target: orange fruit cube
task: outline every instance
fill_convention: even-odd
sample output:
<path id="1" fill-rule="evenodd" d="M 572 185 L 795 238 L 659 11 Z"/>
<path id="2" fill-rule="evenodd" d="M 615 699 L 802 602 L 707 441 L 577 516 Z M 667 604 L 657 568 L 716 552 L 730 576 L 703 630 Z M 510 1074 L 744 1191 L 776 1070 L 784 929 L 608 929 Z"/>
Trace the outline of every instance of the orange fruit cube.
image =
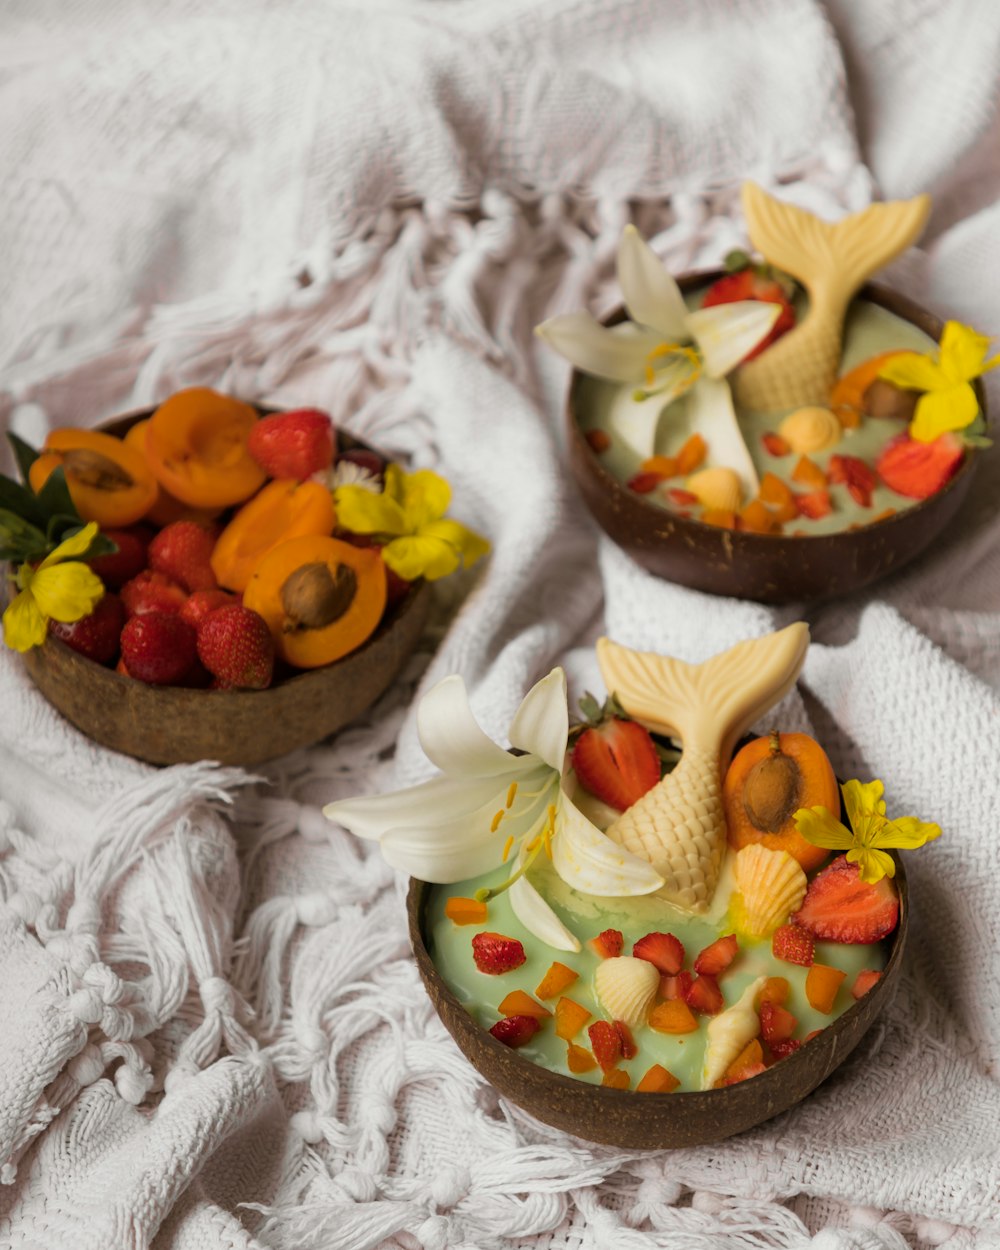
<path id="1" fill-rule="evenodd" d="M 650 1013 L 648 1020 L 650 1026 L 658 1031 L 671 1034 L 683 1034 L 696 1031 L 699 1026 L 696 1017 L 683 999 L 673 999 L 657 1004 Z"/>
<path id="2" fill-rule="evenodd" d="M 808 456 L 802 455 L 791 473 L 792 480 L 807 486 L 812 490 L 821 490 L 826 488 L 829 484 L 827 476 L 821 468 L 812 460 Z"/>
<path id="3" fill-rule="evenodd" d="M 676 470 L 678 475 L 685 476 L 689 475 L 703 463 L 707 454 L 707 445 L 701 435 L 693 434 L 686 441 L 680 450 L 676 458 Z"/>
<path id="4" fill-rule="evenodd" d="M 717 509 L 706 509 L 702 514 L 700 519 L 703 523 L 727 529 L 735 529 L 736 525 L 736 515 L 734 512 Z"/>
<path id="5" fill-rule="evenodd" d="M 636 1092 L 673 1092 L 680 1084 L 680 1080 L 665 1068 L 658 1064 L 653 1064 L 642 1077 L 636 1087 Z"/>
<path id="6" fill-rule="evenodd" d="M 743 530 L 756 533 L 766 534 L 775 531 L 779 524 L 769 508 L 759 499 L 754 499 L 742 508 L 739 515 L 740 526 Z"/>
<path id="7" fill-rule="evenodd" d="M 524 991 L 520 990 L 512 990 L 502 1001 L 499 1006 L 500 1013 L 505 1016 L 523 1015 L 530 1016 L 540 1020 L 552 1015 L 551 1011 L 539 1003 Z"/>
<path id="8" fill-rule="evenodd" d="M 724 1080 L 740 1080 L 748 1068 L 756 1067 L 763 1064 L 763 1051 L 759 1040 L 754 1037 L 726 1069 Z"/>
<path id="9" fill-rule="evenodd" d="M 641 462 L 640 472 L 655 474 L 664 480 L 678 475 L 677 460 L 674 456 L 655 455 Z"/>
<path id="10" fill-rule="evenodd" d="M 596 1061 L 590 1051 L 570 1041 L 567 1052 L 567 1065 L 570 1071 L 576 1074 L 580 1074 L 590 1071 L 597 1066 Z"/>
<path id="11" fill-rule="evenodd" d="M 764 985 L 758 995 L 757 1002 L 758 1008 L 766 1002 L 783 1007 L 787 1001 L 790 993 L 790 984 L 786 978 L 779 976 L 767 977 Z"/>
<path id="12" fill-rule="evenodd" d="M 838 969 L 818 963 L 813 963 L 809 969 L 806 981 L 806 992 L 807 1000 L 814 1009 L 827 1014 L 831 1012 L 839 987 L 847 975 Z"/>
<path id="13" fill-rule="evenodd" d="M 488 916 L 488 909 L 486 903 L 474 899 L 452 896 L 445 902 L 444 915 L 456 925 L 465 925 L 486 923 Z"/>
<path id="14" fill-rule="evenodd" d="M 561 962 L 555 961 L 551 965 L 541 981 L 535 990 L 535 995 L 541 999 L 552 998 L 559 994 L 576 980 L 579 974 Z"/>
<path id="15" fill-rule="evenodd" d="M 612 1068 L 604 1073 L 602 1080 L 602 1085 L 614 1088 L 623 1089 L 629 1089 L 630 1085 L 630 1078 L 628 1073 L 622 1069 L 616 1068 Z"/>
<path id="16" fill-rule="evenodd" d="M 566 997 L 561 997 L 556 1005 L 555 1016 L 555 1027 L 557 1036 L 564 1040 L 569 1041 L 575 1036 L 586 1021 L 591 1018 L 591 1013 L 581 1005 L 573 1000 Z"/>
<path id="17" fill-rule="evenodd" d="M 772 473 L 768 472 L 761 479 L 759 497 L 763 503 L 767 505 L 772 514 L 773 518 L 783 523 L 798 518 L 799 512 L 794 495 L 789 485 Z"/>

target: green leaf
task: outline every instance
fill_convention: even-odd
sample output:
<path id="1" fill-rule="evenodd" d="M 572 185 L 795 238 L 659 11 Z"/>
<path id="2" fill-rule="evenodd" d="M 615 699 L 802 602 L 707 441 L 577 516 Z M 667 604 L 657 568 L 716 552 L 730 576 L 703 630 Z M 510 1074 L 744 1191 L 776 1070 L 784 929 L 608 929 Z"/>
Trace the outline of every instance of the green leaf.
<path id="1" fill-rule="evenodd" d="M 732 249 L 724 258 L 724 266 L 728 273 L 736 273 L 745 270 L 751 266 L 751 258 L 747 252 L 741 249 Z"/>
<path id="2" fill-rule="evenodd" d="M 595 724 L 599 722 L 601 718 L 601 707 L 595 696 L 588 691 L 579 700 L 579 707 L 586 721 Z"/>
<path id="3" fill-rule="evenodd" d="M 963 438 L 965 445 L 975 448 L 986 449 L 993 446 L 993 440 L 983 435 L 966 433 Z"/>
<path id="4" fill-rule="evenodd" d="M 40 453 L 12 432 L 7 432 L 7 438 L 13 451 L 18 467 L 22 482 L 26 485 L 28 484 L 30 467 L 38 458 Z"/>
<path id="5" fill-rule="evenodd" d="M 106 535 L 97 531 L 89 547 L 80 555 L 73 557 L 74 560 L 87 561 L 99 555 L 112 554 L 118 550 L 117 545 Z M 49 543 L 48 550 L 51 550 L 60 543 L 70 538 L 84 528 L 79 517 L 71 518 L 65 517 L 53 518 L 51 524 L 60 521 L 62 528 L 58 535 L 58 539 Z"/>
<path id="6" fill-rule="evenodd" d="M 50 475 L 36 498 L 47 517 L 61 516 L 74 518 L 77 525 L 81 527 L 84 522 L 72 500 L 66 480 L 64 465 L 59 465 Z"/>
<path id="7" fill-rule="evenodd" d="M 33 492 L 24 486 L 0 474 L 0 507 L 13 513 L 27 522 L 41 528 L 45 526 L 47 521 L 47 513 Z"/>

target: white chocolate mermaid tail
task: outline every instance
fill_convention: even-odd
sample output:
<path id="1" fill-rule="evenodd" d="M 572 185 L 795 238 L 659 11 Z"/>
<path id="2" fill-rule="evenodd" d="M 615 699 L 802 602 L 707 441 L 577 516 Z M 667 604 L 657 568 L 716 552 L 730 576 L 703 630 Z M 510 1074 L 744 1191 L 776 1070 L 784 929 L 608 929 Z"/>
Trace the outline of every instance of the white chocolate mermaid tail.
<path id="1" fill-rule="evenodd" d="M 754 361 L 740 367 L 732 378 L 737 401 L 745 408 L 767 411 L 813 404 L 825 405 L 837 375 L 842 349 L 843 321 L 851 297 L 872 274 L 914 243 L 923 229 L 930 210 L 930 197 L 922 194 L 910 200 L 879 203 L 831 224 L 792 204 L 778 200 L 749 181 L 742 186 L 742 201 L 752 244 L 770 262 L 799 280 L 809 293 L 809 309 L 803 320 Z"/>
<path id="2" fill-rule="evenodd" d="M 809 639 L 808 626 L 800 622 L 759 639 L 744 641 L 699 665 L 651 653 L 640 653 L 605 639 L 598 640 L 597 657 L 608 691 L 613 692 L 629 715 L 651 729 L 680 739 L 684 750 L 678 766 L 605 830 L 607 837 L 651 864 L 666 882 L 658 895 L 691 912 L 706 912 L 714 894 L 727 836 L 721 793 L 722 772 L 739 737 L 793 687 L 804 661 Z"/>

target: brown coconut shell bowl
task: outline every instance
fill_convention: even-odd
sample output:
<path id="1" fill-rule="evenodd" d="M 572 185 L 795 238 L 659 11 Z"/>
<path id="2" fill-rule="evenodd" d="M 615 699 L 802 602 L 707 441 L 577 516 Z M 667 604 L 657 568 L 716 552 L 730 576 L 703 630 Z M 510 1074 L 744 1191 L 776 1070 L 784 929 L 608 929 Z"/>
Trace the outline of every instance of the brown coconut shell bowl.
<path id="1" fill-rule="evenodd" d="M 425 924 L 426 906 L 432 886 L 411 878 L 407 902 L 411 944 L 424 985 L 443 1023 L 469 1061 L 502 1095 L 540 1121 L 587 1141 L 629 1149 L 669 1149 L 699 1146 L 719 1141 L 754 1127 L 795 1106 L 827 1078 L 846 1060 L 884 1009 L 891 1003 L 899 982 L 908 925 L 908 891 L 904 867 L 893 852 L 900 903 L 899 924 L 884 944 L 887 961 L 880 980 L 816 1037 L 760 1075 L 724 1088 L 693 1092 L 640 1093 L 592 1084 L 542 1068 L 492 1037 L 461 1004 L 436 970 Z"/>
<path id="2" fill-rule="evenodd" d="M 610 473 L 587 442 L 576 414 L 582 375 L 573 370 L 567 400 L 569 465 L 592 515 L 609 536 L 640 565 L 658 577 L 704 592 L 776 604 L 840 597 L 857 590 L 898 569 L 923 551 L 953 518 L 969 489 L 978 457 L 970 448 L 957 472 L 942 490 L 887 520 L 857 530 L 810 536 L 767 535 L 724 529 L 673 514 L 632 491 Z M 857 295 L 907 320 L 939 343 L 944 322 L 912 301 L 883 286 L 868 283 Z M 692 272 L 677 279 L 682 291 L 693 290 L 725 275 L 721 270 Z M 986 413 L 985 394 L 979 381 L 974 385 L 982 412 Z M 627 318 L 623 309 L 604 319 L 609 326 Z"/>
<path id="3" fill-rule="evenodd" d="M 386 615 L 376 632 L 357 650 L 329 665 L 284 678 L 266 690 L 207 690 L 152 686 L 98 665 L 52 637 L 23 655 L 28 671 L 39 690 L 77 728 L 102 745 L 153 764 L 170 764 L 207 759 L 230 765 L 253 766 L 326 738 L 359 717 L 391 684 L 418 643 L 430 606 L 431 592 L 427 582 L 415 582 L 406 598 Z M 125 415 L 98 427 L 118 437 L 155 410 L 151 408 Z M 340 449 L 368 448 L 365 443 L 338 429 Z"/>

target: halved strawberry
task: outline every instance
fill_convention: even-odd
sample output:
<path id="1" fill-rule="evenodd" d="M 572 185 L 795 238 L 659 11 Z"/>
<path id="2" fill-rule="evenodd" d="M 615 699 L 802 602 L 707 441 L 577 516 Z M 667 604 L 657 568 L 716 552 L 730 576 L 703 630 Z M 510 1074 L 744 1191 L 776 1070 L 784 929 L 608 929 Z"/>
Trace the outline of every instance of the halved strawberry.
<path id="1" fill-rule="evenodd" d="M 607 929 L 589 941 L 589 947 L 601 958 L 614 958 L 621 955 L 624 944 L 623 934 L 617 929 Z"/>
<path id="2" fill-rule="evenodd" d="M 669 933 L 655 932 L 645 935 L 633 944 L 633 956 L 650 962 L 665 976 L 676 976 L 683 966 L 685 955 L 684 947 L 674 935 Z"/>
<path id="3" fill-rule="evenodd" d="M 521 1015 L 516 1015 L 502 1018 L 492 1026 L 489 1031 L 495 1038 L 511 1048 L 517 1048 L 523 1045 L 531 1039 L 541 1026 L 541 1022 L 533 1016 Z"/>
<path id="4" fill-rule="evenodd" d="M 820 519 L 828 515 L 832 510 L 831 496 L 827 490 L 822 489 L 797 495 L 794 500 L 800 514 L 811 519 Z"/>
<path id="5" fill-rule="evenodd" d="M 761 1032 L 764 1039 L 773 1050 L 773 1044 L 785 1041 L 793 1035 L 798 1026 L 798 1022 L 794 1015 L 785 1008 L 777 1004 L 765 1001 L 761 1005 L 760 1010 Z"/>
<path id="6" fill-rule="evenodd" d="M 649 732 L 639 724 L 616 715 L 608 716 L 607 704 L 597 723 L 586 727 L 577 739 L 572 752 L 572 766 L 581 784 L 598 798 L 622 812 L 629 807 L 660 781 L 660 761 Z"/>
<path id="7" fill-rule="evenodd" d="M 779 1060 L 786 1057 L 800 1048 L 801 1042 L 793 1038 L 781 1039 L 768 1044 L 770 1052 L 775 1060 Z"/>
<path id="8" fill-rule="evenodd" d="M 735 934 L 729 934 L 715 941 L 701 951 L 694 961 L 694 971 L 699 974 L 707 974 L 714 977 L 719 975 L 729 967 L 738 952 L 738 944 Z"/>
<path id="9" fill-rule="evenodd" d="M 702 303 L 703 307 L 748 300 L 755 300 L 778 304 L 782 307 L 779 316 L 767 336 L 751 351 L 745 356 L 742 363 L 753 359 L 795 325 L 796 315 L 783 286 L 772 277 L 765 276 L 750 266 L 715 281 L 706 293 Z"/>
<path id="10" fill-rule="evenodd" d="M 899 899 L 893 880 L 886 876 L 873 884 L 861 881 L 859 865 L 849 862 L 843 854 L 837 857 L 813 879 L 808 888 L 801 907 L 792 919 L 798 925 L 822 940 L 844 943 L 872 943 L 884 938 L 895 929 L 899 914 Z"/>
<path id="11" fill-rule="evenodd" d="M 500 975 L 520 966 L 525 962 L 526 957 L 523 945 L 519 940 L 491 932 L 479 932 L 472 937 L 472 946 L 473 958 L 477 968 L 481 972 L 492 975 Z"/>
<path id="12" fill-rule="evenodd" d="M 612 1022 L 619 1036 L 622 1058 L 628 1060 L 635 1057 L 638 1053 L 638 1047 L 635 1042 L 629 1027 L 624 1021 L 616 1020 Z"/>
<path id="13" fill-rule="evenodd" d="M 772 938 L 772 952 L 775 957 L 784 961 L 806 967 L 813 963 L 815 942 L 812 933 L 802 928 L 797 924 L 791 923 L 778 927 Z"/>
<path id="14" fill-rule="evenodd" d="M 684 1000 L 690 1008 L 703 1014 L 714 1015 L 721 1011 L 724 1005 L 723 997 L 715 978 L 707 974 L 703 974 L 696 977 L 684 994 Z"/>
<path id="15" fill-rule="evenodd" d="M 598 1063 L 605 1072 L 615 1067 L 622 1056 L 621 1036 L 613 1023 L 601 1020 L 589 1026 L 588 1033 L 593 1054 Z"/>
<path id="16" fill-rule="evenodd" d="M 925 499 L 940 490 L 958 470 L 964 454 L 963 443 L 953 434 L 947 432 L 930 442 L 921 442 L 914 439 L 906 432 L 888 443 L 877 461 L 877 470 L 884 483 L 895 492 L 908 498 Z"/>

